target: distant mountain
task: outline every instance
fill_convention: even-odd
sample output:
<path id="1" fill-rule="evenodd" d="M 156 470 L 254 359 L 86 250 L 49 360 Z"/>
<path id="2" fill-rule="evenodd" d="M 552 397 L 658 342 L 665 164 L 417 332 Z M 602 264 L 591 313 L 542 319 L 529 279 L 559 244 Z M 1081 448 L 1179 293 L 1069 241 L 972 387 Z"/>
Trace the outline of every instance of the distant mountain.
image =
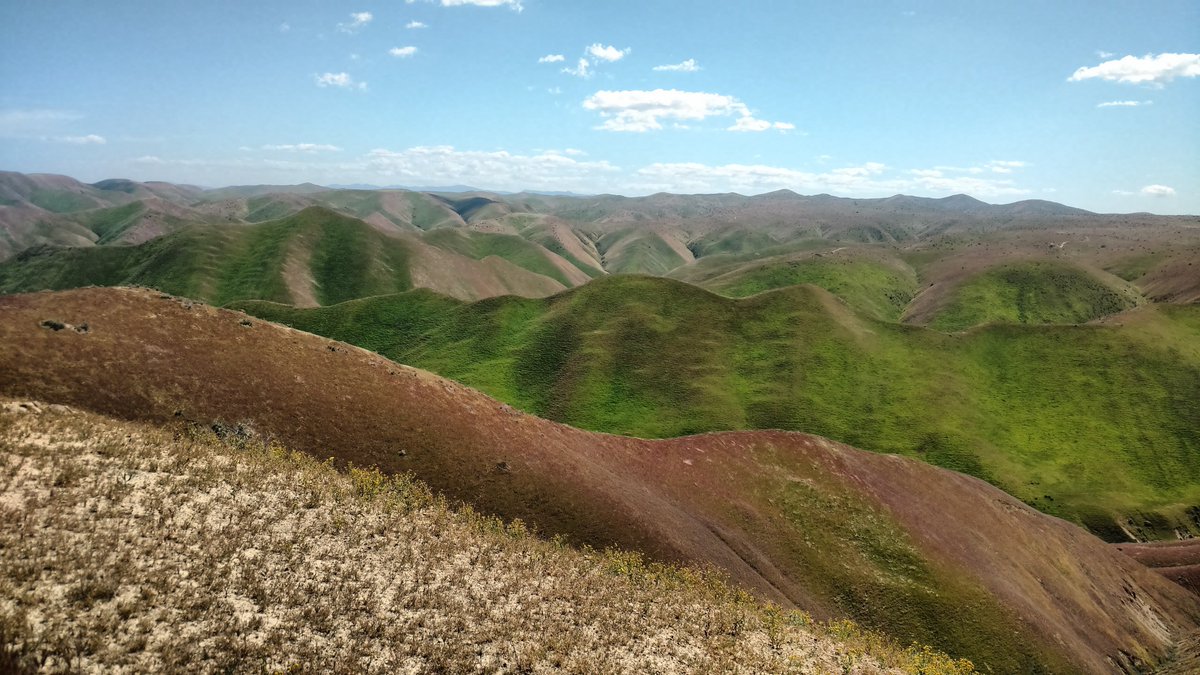
<path id="1" fill-rule="evenodd" d="M 376 190 L 402 190 L 435 193 L 473 193 L 508 194 L 508 193 L 489 191 L 465 185 L 435 186 L 406 186 L 398 185 L 380 186 L 369 184 L 350 184 L 346 185 L 336 184 L 330 184 L 330 189 Z"/>
<path id="2" fill-rule="evenodd" d="M 570 288 L 580 276 L 631 273 L 710 279 L 713 287 L 732 288 L 734 284 L 714 278 L 712 269 L 757 261 L 763 269 L 752 276 L 772 287 L 793 275 L 764 268 L 791 264 L 822 249 L 831 252 L 871 250 L 891 267 L 934 288 L 921 299 L 928 306 L 989 261 L 1015 257 L 1051 260 L 1066 256 L 1101 270 L 1118 269 L 1124 281 L 1142 280 L 1146 292 L 1175 303 L 1200 296 L 1200 275 L 1193 274 L 1200 218 L 1098 214 L 1038 199 L 995 205 L 962 194 L 938 199 L 900 195 L 878 199 L 843 198 L 825 194 L 806 196 L 787 189 L 748 197 L 737 193 L 684 195 L 662 193 L 641 197 L 524 192 L 504 195 L 458 184 L 425 191 L 359 185 L 335 189 L 309 183 L 288 186 L 256 185 L 211 189 L 114 179 L 87 185 L 64 176 L 0 173 L 0 261 L 34 245 L 85 247 L 138 243 L 195 224 L 241 225 L 279 220 L 316 205 L 362 221 L 392 237 L 460 228 L 475 242 L 492 235 L 489 246 L 468 248 L 486 258 L 490 250 L 517 266 L 532 271 L 548 259 L 557 273 L 536 272 Z M 550 293 L 559 287 L 513 280 L 512 284 L 487 282 L 488 290 L 457 285 L 436 289 L 461 297 L 481 297 L 508 289 Z M 907 285 L 873 310 L 883 317 L 902 310 L 917 289 Z M 427 240 L 462 255 L 462 238 L 438 235 Z M 836 291 L 845 298 L 855 293 L 844 282 Z M 536 250 L 530 258 L 517 251 Z"/>

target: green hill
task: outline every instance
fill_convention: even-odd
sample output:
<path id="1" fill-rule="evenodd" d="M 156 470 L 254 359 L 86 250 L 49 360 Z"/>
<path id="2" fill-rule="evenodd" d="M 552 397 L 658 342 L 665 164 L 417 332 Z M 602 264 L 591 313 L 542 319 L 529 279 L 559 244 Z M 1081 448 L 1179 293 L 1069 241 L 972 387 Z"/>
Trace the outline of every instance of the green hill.
<path id="1" fill-rule="evenodd" d="M 502 297 L 466 305 L 422 291 L 305 310 L 266 303 L 241 303 L 236 306 L 264 318 L 355 344 L 460 381 L 532 413 L 583 428 L 646 437 L 669 437 L 716 430 L 767 428 L 803 430 L 871 450 L 920 457 L 932 463 L 982 477 L 1044 511 L 1073 520 L 1112 540 L 1126 537 L 1121 528 L 1143 537 L 1168 536 L 1173 528 L 1196 529 L 1186 512 L 1200 504 L 1200 333 L 1200 307 L 1146 307 L 1122 323 L 1104 326 L 992 326 L 957 336 L 863 317 L 821 289 L 801 285 L 733 301 L 669 279 L 608 277 L 548 299 Z"/>
<path id="2" fill-rule="evenodd" d="M 412 287 L 408 272 L 409 249 L 405 242 L 381 235 L 363 222 L 315 206 L 283 219 L 254 226 L 230 225 L 195 225 L 135 247 L 54 248 L 42 247 L 31 249 L 0 266 L 0 288 L 5 292 L 71 288 L 84 286 L 142 285 L 218 304 L 244 299 L 264 299 L 297 304 L 311 294 L 319 304 L 332 304 L 359 297 L 405 291 Z"/>
<path id="3" fill-rule="evenodd" d="M 1028 262 L 1003 265 L 986 271 L 970 279 L 956 289 L 943 307 L 934 316 L 929 325 L 942 331 L 956 331 L 987 323 L 1028 324 L 1070 324 L 1083 323 L 1126 310 L 1138 304 L 1138 294 L 1130 288 L 1118 289 L 1106 284 L 1088 272 L 1072 265 L 1050 262 Z"/>

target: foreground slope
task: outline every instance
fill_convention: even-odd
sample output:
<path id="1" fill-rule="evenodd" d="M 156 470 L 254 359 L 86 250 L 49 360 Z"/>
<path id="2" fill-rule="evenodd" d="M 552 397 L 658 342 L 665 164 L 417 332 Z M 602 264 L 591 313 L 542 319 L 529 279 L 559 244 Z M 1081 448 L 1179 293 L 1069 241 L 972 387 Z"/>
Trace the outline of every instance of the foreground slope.
<path id="1" fill-rule="evenodd" d="M 658 438 L 721 430 L 781 428 L 815 433 L 870 450 L 908 455 L 983 478 L 1040 509 L 1072 520 L 1113 541 L 1170 537 L 1200 527 L 1191 514 L 1200 508 L 1200 307 L 1146 306 L 1100 325 L 988 326 L 958 336 L 864 317 L 816 287 L 796 286 L 733 301 L 675 281 L 642 277 L 607 277 L 543 301 L 504 297 L 465 305 L 424 292 L 366 299 L 311 311 L 256 302 L 236 305 L 255 315 L 370 349 L 395 360 L 451 377 L 531 413 L 590 430 Z"/>
<path id="2" fill-rule="evenodd" d="M 621 552 L 584 553 L 533 538 L 520 526 L 449 508 L 420 485 L 361 470 L 343 476 L 311 459 L 237 438 L 223 446 L 212 433 L 180 433 L 88 415 L 65 407 L 0 400 L 0 473 L 6 481 L 0 513 L 0 672 L 22 672 L 44 663 L 49 669 L 220 672 L 525 672 L 547 670 L 612 674 L 651 669 L 670 672 L 756 672 L 958 673 L 970 667 L 922 649 L 904 650 L 849 626 L 817 624 L 803 614 L 759 606 L 714 578 L 688 570 L 647 565 L 635 555 Z"/>
<path id="3" fill-rule="evenodd" d="M 589 433 L 525 415 L 464 387 L 351 347 L 222 311 L 142 290 L 89 289 L 0 298 L 0 392 L 150 421 L 184 420 L 247 429 L 312 455 L 413 474 L 447 495 L 508 518 L 519 517 L 543 531 L 600 547 L 615 545 L 644 552 L 656 560 L 712 563 L 764 597 L 808 609 L 818 616 L 849 616 L 900 638 L 930 644 L 999 672 L 1116 672 L 1162 663 L 1180 636 L 1195 629 L 1200 606 L 1192 595 L 1068 523 L 1041 514 L 981 481 L 904 458 L 866 453 L 816 437 L 784 432 L 717 434 L 653 441 Z"/>

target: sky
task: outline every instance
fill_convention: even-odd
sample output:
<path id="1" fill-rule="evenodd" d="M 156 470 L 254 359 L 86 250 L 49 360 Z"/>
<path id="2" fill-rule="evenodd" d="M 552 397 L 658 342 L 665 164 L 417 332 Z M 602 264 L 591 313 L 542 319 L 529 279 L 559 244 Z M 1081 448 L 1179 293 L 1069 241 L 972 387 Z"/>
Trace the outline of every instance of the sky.
<path id="1" fill-rule="evenodd" d="M 1103 212 L 1200 213 L 1200 1 L 897 0 L 814 2 L 795 0 L 253 0 L 0 0 L 0 170 L 67 174 L 88 182 L 115 177 L 217 186 L 266 183 L 366 184 L 627 194 L 721 192 L 755 194 L 780 189 L 854 197 L 971 195 L 996 204 L 1042 198 Z"/>

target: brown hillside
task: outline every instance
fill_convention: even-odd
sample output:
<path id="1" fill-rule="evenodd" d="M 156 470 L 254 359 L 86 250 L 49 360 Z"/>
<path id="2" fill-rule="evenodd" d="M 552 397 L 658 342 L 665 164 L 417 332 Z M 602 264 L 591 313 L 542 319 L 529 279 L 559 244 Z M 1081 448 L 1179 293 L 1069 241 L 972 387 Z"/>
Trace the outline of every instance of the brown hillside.
<path id="1" fill-rule="evenodd" d="M 809 609 L 819 616 L 888 614 L 880 622 L 908 621 L 910 633 L 953 642 L 955 629 L 964 631 L 957 653 L 999 672 L 1028 669 L 1035 662 L 1055 672 L 1132 670 L 1161 662 L 1180 635 L 1196 629 L 1200 603 L 1190 594 L 1072 525 L 1037 512 L 981 481 L 903 458 L 866 453 L 818 437 L 784 432 L 728 433 L 652 441 L 589 433 L 518 413 L 473 390 L 349 346 L 143 289 L 85 289 L 0 298 L 0 394 L 73 405 L 120 417 L 162 422 L 177 419 L 242 428 L 315 455 L 415 475 L 449 496 L 588 544 L 639 549 L 660 560 L 713 563 L 762 596 Z M 896 598 L 884 606 L 876 595 Z"/>

